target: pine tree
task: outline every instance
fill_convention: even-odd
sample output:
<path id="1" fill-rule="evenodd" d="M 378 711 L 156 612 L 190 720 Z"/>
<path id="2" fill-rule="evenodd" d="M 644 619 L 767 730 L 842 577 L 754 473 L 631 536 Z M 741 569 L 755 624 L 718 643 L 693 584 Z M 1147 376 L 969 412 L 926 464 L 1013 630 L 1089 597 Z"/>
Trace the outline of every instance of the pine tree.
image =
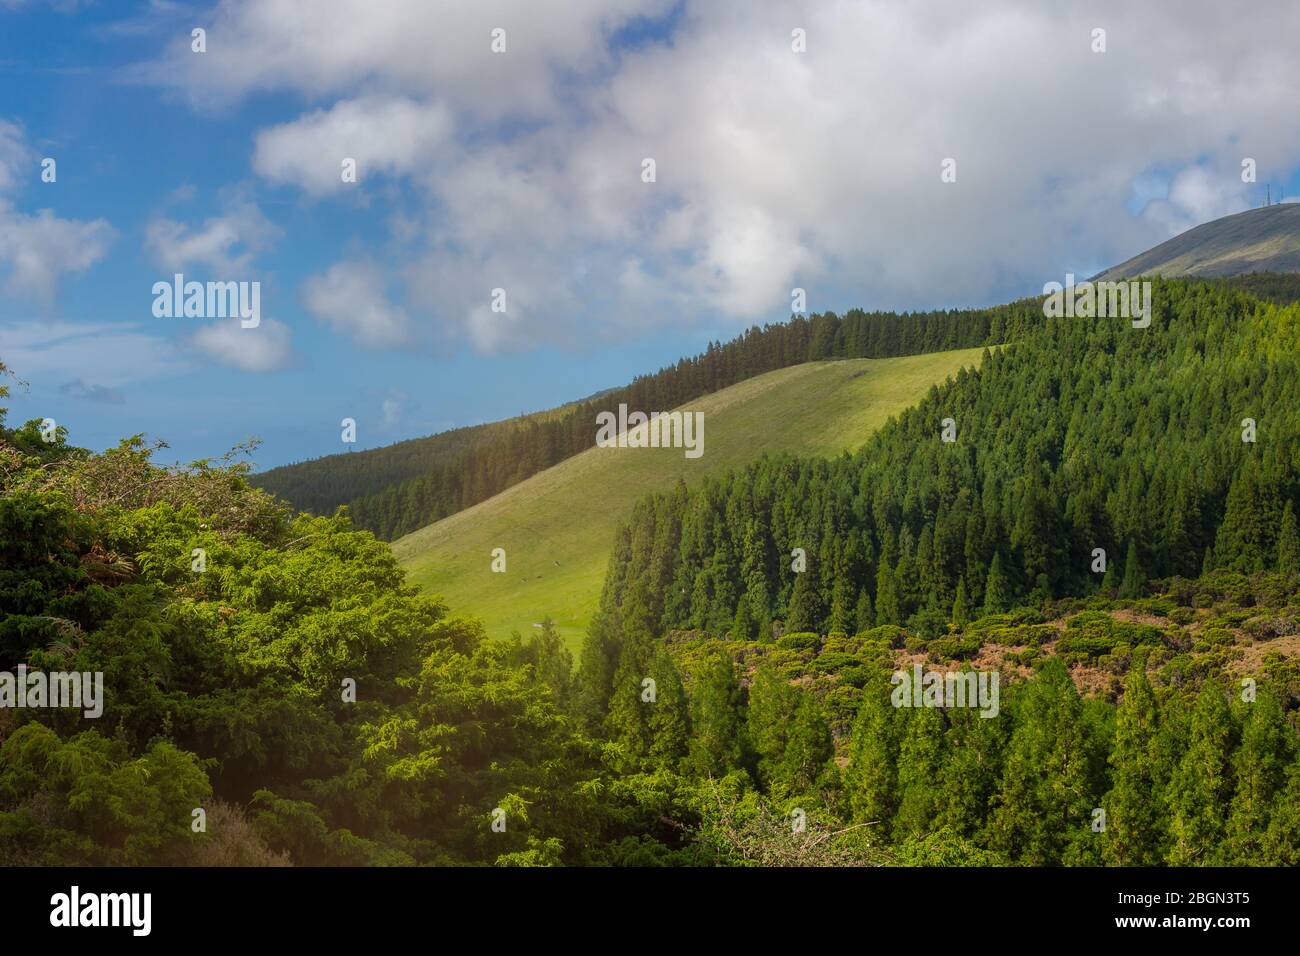
<path id="1" fill-rule="evenodd" d="M 691 696 L 690 709 L 692 735 L 689 747 L 689 761 L 692 769 L 698 776 L 719 778 L 746 765 L 749 750 L 745 722 L 744 690 L 737 681 L 732 660 L 727 655 L 719 654 L 702 668 Z"/>
<path id="2" fill-rule="evenodd" d="M 1017 723 L 1009 745 L 1003 777 L 990 824 L 989 840 L 992 848 L 1021 863 L 1033 866 L 1060 865 L 1076 842 L 1091 839 L 1091 810 L 1098 805 L 1089 785 L 1088 749 L 1079 696 L 1060 657 L 1051 657 L 1027 686 L 1015 709 Z"/>
<path id="3" fill-rule="evenodd" d="M 1102 839 L 1103 858 L 1111 866 L 1149 866 L 1161 863 L 1165 843 L 1158 761 L 1155 745 L 1158 728 L 1157 702 L 1145 670 L 1145 661 L 1140 659 L 1133 662 L 1126 680 L 1123 698 L 1117 710 L 1115 742 L 1109 759 L 1112 775 L 1112 788 L 1103 801 L 1107 826 Z"/>
<path id="4" fill-rule="evenodd" d="M 1120 598 L 1135 598 L 1141 595 L 1145 581 L 1139 562 L 1137 548 L 1135 540 L 1130 539 L 1126 558 L 1124 574 L 1119 593 Z"/>
<path id="5" fill-rule="evenodd" d="M 849 634 L 855 622 L 855 607 L 852 586 L 846 574 L 839 573 L 834 583 L 829 633 L 844 636 Z"/>
<path id="6" fill-rule="evenodd" d="M 758 638 L 759 631 L 758 624 L 753 618 L 749 601 L 743 598 L 738 602 L 730 633 L 732 640 L 743 641 L 752 641 Z"/>
<path id="7" fill-rule="evenodd" d="M 1001 552 L 995 552 L 985 583 L 985 601 L 983 611 L 984 616 L 1004 613 L 1008 608 L 1008 588 L 1006 579 L 1002 569 Z"/>
<path id="8" fill-rule="evenodd" d="M 900 624 L 900 608 L 893 570 L 888 561 L 882 559 L 879 566 L 877 577 L 877 590 L 875 602 L 875 617 L 877 625 L 894 624 Z"/>
<path id="9" fill-rule="evenodd" d="M 797 574 L 786 615 L 785 626 L 786 632 L 812 632 L 821 633 L 822 611 L 820 604 L 819 587 L 815 570 L 815 562 L 810 562 L 807 570 Z"/>
<path id="10" fill-rule="evenodd" d="M 1300 866 L 1300 757 L 1287 769 L 1284 787 L 1276 799 L 1268 828 L 1262 838 L 1258 864 L 1266 866 L 1282 866 L 1291 867 Z"/>
<path id="11" fill-rule="evenodd" d="M 941 807 L 942 792 L 937 784 L 944 759 L 944 717 L 940 708 L 924 706 L 904 710 L 904 732 L 898 756 L 898 782 L 899 804 L 891 832 L 896 840 L 930 833 Z"/>
<path id="12" fill-rule="evenodd" d="M 1224 833 L 1234 783 L 1231 762 L 1235 732 L 1233 717 L 1221 689 L 1211 681 L 1206 681 L 1192 710 L 1187 748 L 1170 782 L 1169 795 L 1171 846 L 1168 861 L 1173 866 L 1205 865 L 1213 862 Z"/>
<path id="13" fill-rule="evenodd" d="M 1297 529 L 1297 521 L 1292 501 L 1288 500 L 1285 506 L 1278 538 L 1278 553 L 1277 566 L 1278 570 L 1287 573 L 1300 572 L 1300 534 Z"/>
<path id="14" fill-rule="evenodd" d="M 771 665 L 762 665 L 756 672 L 750 687 L 747 714 L 748 734 L 756 756 L 759 785 L 770 793 L 783 785 L 781 762 L 788 746 L 789 727 L 797 708 L 799 692 L 796 687 L 780 676 Z"/>
<path id="15" fill-rule="evenodd" d="M 654 703 L 648 705 L 649 752 L 651 756 L 674 765 L 687 755 L 690 737 L 688 698 L 679 672 L 667 650 L 660 646 L 650 666 L 650 676 L 654 679 L 656 691 Z"/>
<path id="16" fill-rule="evenodd" d="M 869 591 L 864 587 L 859 589 L 858 599 L 856 603 L 855 626 L 855 634 L 871 629 L 875 624 L 875 615 Z"/>
<path id="17" fill-rule="evenodd" d="M 649 754 L 652 738 L 650 723 L 650 705 L 644 699 L 646 688 L 645 680 L 650 677 L 651 663 L 654 657 L 654 645 L 648 634 L 641 630 L 624 634 L 605 723 L 608 736 L 622 746 L 629 759 L 635 763 Z"/>
<path id="18" fill-rule="evenodd" d="M 897 805 L 897 782 L 898 730 L 894 720 L 896 713 L 890 702 L 891 689 L 885 674 L 873 674 L 863 688 L 861 701 L 852 732 L 849 750 L 849 761 L 845 774 L 845 785 L 851 818 L 858 822 L 878 822 L 885 828 L 892 819 Z"/>
<path id="19" fill-rule="evenodd" d="M 1234 756 L 1235 790 L 1230 807 L 1226 834 L 1227 846 L 1221 863 L 1235 865 L 1261 865 L 1264 850 L 1265 836 L 1270 824 L 1277 797 L 1286 783 L 1286 771 L 1295 757 L 1296 737 L 1276 699 L 1266 688 L 1260 688 L 1254 702 L 1248 704 L 1239 746 Z"/>
<path id="20" fill-rule="evenodd" d="M 816 700 L 806 691 L 798 690 L 795 712 L 788 731 L 787 743 L 780 764 L 779 782 L 781 790 L 790 795 L 811 795 L 832 764 L 835 753 L 831 730 Z"/>
<path id="21" fill-rule="evenodd" d="M 960 628 L 969 623 L 970 616 L 964 579 L 959 579 L 952 609 L 951 620 Z"/>
<path id="22" fill-rule="evenodd" d="M 949 727 L 937 784 L 940 795 L 941 809 L 935 823 L 936 828 L 948 828 L 962 837 L 975 838 L 984 827 L 1001 778 L 1011 723 L 1006 719 L 981 717 L 978 708 L 954 708 L 947 713 Z"/>

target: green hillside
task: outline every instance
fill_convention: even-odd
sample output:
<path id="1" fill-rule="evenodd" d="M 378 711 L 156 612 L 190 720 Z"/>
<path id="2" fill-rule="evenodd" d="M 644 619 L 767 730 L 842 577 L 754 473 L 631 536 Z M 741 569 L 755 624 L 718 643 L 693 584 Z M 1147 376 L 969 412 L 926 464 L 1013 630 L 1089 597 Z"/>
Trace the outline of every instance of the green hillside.
<path id="1" fill-rule="evenodd" d="M 339 454 L 275 469 L 252 478 L 254 484 L 290 503 L 296 509 L 325 515 L 346 504 L 352 524 L 390 542 L 481 502 L 595 445 L 596 415 L 624 404 L 631 409 L 671 409 L 772 371 L 811 362 L 840 359 L 883 359 L 1003 344 L 1035 318 L 1022 302 L 996 308 L 900 313 L 851 310 L 842 317 L 828 312 L 749 329 L 727 342 L 710 342 L 704 351 L 651 374 L 639 375 L 624 387 L 607 390 L 556 409 L 356 453 Z"/>
<path id="2" fill-rule="evenodd" d="M 1284 203 L 1250 210 L 1205 223 L 1181 234 L 1104 272 L 1096 278 L 1108 280 L 1145 275 L 1158 275 L 1166 277 L 1222 277 L 1261 272 L 1287 273 L 1300 271 L 1300 204 Z"/>
<path id="3" fill-rule="evenodd" d="M 682 406 L 705 413 L 704 456 L 688 461 L 680 449 L 589 449 L 481 503 L 395 541 L 393 551 L 416 583 L 446 598 L 456 610 L 482 618 L 492 636 L 506 636 L 515 628 L 523 634 L 549 614 L 572 646 L 579 642 L 598 599 L 616 528 L 626 519 L 633 503 L 649 492 L 671 488 L 679 477 L 691 485 L 705 475 L 723 472 L 767 452 L 834 455 L 856 448 L 891 416 L 916 403 L 932 385 L 979 361 L 980 348 L 887 359 L 861 359 L 808 363 L 764 374 Z M 491 551 L 499 546 L 507 552 L 507 572 L 491 573 Z"/>

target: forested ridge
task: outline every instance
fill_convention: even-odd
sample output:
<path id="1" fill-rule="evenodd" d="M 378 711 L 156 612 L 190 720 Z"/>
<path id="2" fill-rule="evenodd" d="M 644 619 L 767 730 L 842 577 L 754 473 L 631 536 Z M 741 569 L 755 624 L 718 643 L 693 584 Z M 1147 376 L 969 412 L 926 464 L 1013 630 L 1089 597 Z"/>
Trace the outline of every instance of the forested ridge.
<path id="1" fill-rule="evenodd" d="M 985 355 L 979 370 L 965 370 L 878 433 L 856 453 L 833 461 L 768 457 L 727 476 L 645 500 L 620 534 L 605 591 L 605 611 L 619 613 L 633 600 L 654 629 L 699 628 L 755 637 L 779 620 L 787 630 L 850 632 L 873 624 L 905 624 L 922 633 L 937 633 L 951 620 L 1113 585 L 1133 597 L 1149 577 L 1190 576 L 1221 567 L 1247 571 L 1298 566 L 1295 503 L 1300 493 L 1296 439 L 1300 436 L 1300 307 L 1271 305 L 1207 282 L 1156 281 L 1153 327 L 1135 330 L 1125 319 L 1040 319 L 1010 346 Z M 792 571 L 794 548 L 806 552 L 806 573 Z M 1098 547 L 1106 552 L 1105 572 L 1093 571 Z M 945 442 L 940 434 L 950 418 L 956 440 Z"/>
<path id="2" fill-rule="evenodd" d="M 97 455 L 0 417 L 0 668 L 104 673 L 104 715 L 29 706 L 0 708 L 0 858 L 10 864 L 349 865 L 1298 865 L 1300 857 L 1300 551 L 1294 509 L 1298 308 L 1265 304 L 1217 284 L 1158 282 L 1151 328 L 1101 320 L 1045 320 L 1028 308 L 1013 340 L 885 428 L 857 454 L 830 460 L 766 459 L 723 479 L 645 499 L 623 529 L 610 563 L 601 612 L 576 664 L 551 626 L 502 642 L 407 583 L 387 546 L 343 517 L 297 514 L 250 484 L 236 459 L 160 469 L 138 436 Z M 1003 695 L 993 720 L 973 708 L 895 707 L 889 675 L 913 667 L 1000 673 Z M 1095 546 L 1112 555 L 1104 573 L 1091 571 Z M 1242 443 L 1242 418 L 1257 419 L 1257 441 Z M 790 572 L 793 548 L 806 548 L 806 571 Z M 955 442 L 941 441 L 942 419 L 955 420 Z"/>
<path id="3" fill-rule="evenodd" d="M 770 371 L 810 361 L 837 358 L 881 358 L 998 344 L 1008 339 L 1037 308 L 1024 302 L 992 309 L 899 314 L 853 310 L 841 318 L 833 313 L 791 318 L 790 322 L 755 327 L 727 343 L 710 343 L 705 352 L 649 375 L 639 376 L 630 385 L 549 412 L 451 432 L 359 453 L 331 456 L 254 475 L 252 482 L 303 510 L 326 515 L 345 503 L 354 523 L 388 541 L 469 507 L 595 444 L 597 414 L 617 410 L 620 403 L 645 412 L 670 410 L 685 402 Z"/>

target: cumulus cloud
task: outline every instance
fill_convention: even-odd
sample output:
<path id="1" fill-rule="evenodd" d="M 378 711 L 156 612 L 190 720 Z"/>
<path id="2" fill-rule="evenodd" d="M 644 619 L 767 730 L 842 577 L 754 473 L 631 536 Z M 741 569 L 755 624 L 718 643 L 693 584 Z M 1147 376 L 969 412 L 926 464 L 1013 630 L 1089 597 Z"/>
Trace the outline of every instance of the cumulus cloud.
<path id="1" fill-rule="evenodd" d="M 450 111 L 438 104 L 424 104 L 406 99 L 365 98 L 340 101 L 329 110 L 317 110 L 292 122 L 261 131 L 257 134 L 253 165 L 255 171 L 268 180 L 298 186 L 312 194 L 347 188 L 341 172 L 344 159 L 353 160 L 358 182 L 375 174 L 406 174 L 431 161 L 451 130 Z"/>
<path id="2" fill-rule="evenodd" d="M 40 209 L 34 214 L 22 213 L 3 194 L 16 192 L 23 181 L 38 181 L 40 157 L 28 142 L 24 129 L 18 124 L 0 118 L 0 276 L 5 293 L 20 299 L 38 301 L 47 305 L 53 300 L 59 280 L 66 275 L 82 272 L 103 257 L 116 233 L 103 218 L 87 221 L 58 218 L 51 209 Z"/>
<path id="3" fill-rule="evenodd" d="M 227 277 L 247 274 L 252 267 L 254 257 L 271 246 L 281 231 L 264 216 L 257 204 L 247 199 L 237 199 L 229 202 L 223 212 L 196 225 L 191 225 L 166 217 L 157 217 L 148 223 L 145 230 L 145 245 L 158 265 L 170 271 L 180 271 L 197 265 L 206 267 L 216 274 Z"/>
<path id="4" fill-rule="evenodd" d="M 399 346 L 407 341 L 410 333 L 409 319 L 403 310 L 389 301 L 385 289 L 385 279 L 382 271 L 372 263 L 340 262 L 331 267 L 325 274 L 309 278 L 303 285 L 303 300 L 308 310 L 342 334 L 369 348 L 390 348 Z"/>
<path id="5" fill-rule="evenodd" d="M 17 298 L 36 300 L 47 303 L 53 299 L 58 282 L 64 275 L 82 272 L 104 257 L 115 232 L 105 219 L 88 221 L 61 219 L 48 209 L 41 209 L 34 216 L 19 212 L 6 200 L 0 198 L 0 275 L 4 276 L 4 290 Z"/>
<path id="6" fill-rule="evenodd" d="M 667 41 L 618 46 L 617 30 L 671 9 L 670 2 L 581 0 L 560 4 L 467 3 L 435 18 L 420 0 L 382 5 L 331 0 L 309 16 L 288 0 L 230 1 L 218 7 L 203 58 L 178 42 L 151 74 L 198 103 L 217 103 L 264 90 L 290 91 L 314 104 L 308 112 L 258 135 L 253 168 L 266 179 L 318 195 L 336 187 L 341 152 L 379 174 L 407 177 L 414 188 L 402 195 L 399 253 L 389 267 L 444 334 L 487 351 L 633 334 L 676 320 L 740 324 L 788 315 L 792 287 L 804 287 L 813 310 L 854 305 L 905 308 L 967 304 L 1034 290 L 1068 270 L 1083 274 L 1114 264 L 1192 224 L 1253 205 L 1255 193 L 1239 179 L 1242 158 L 1257 158 L 1261 182 L 1300 164 L 1300 127 L 1287 122 L 1300 72 L 1290 39 L 1300 32 L 1300 5 L 1269 2 L 1251 18 L 1213 0 L 1167 3 L 928 0 L 905 4 L 686 0 Z M 386 301 L 376 276 L 345 306 L 324 296 L 329 276 L 314 281 L 313 312 L 369 345 L 406 340 L 406 314 Z M 508 53 L 492 55 L 487 34 L 496 25 L 507 29 Z M 508 312 L 489 309 L 492 288 L 507 289 Z M 956 160 L 957 182 L 941 182 L 941 162 Z M 795 27 L 806 31 L 807 52 L 790 49 Z M 1093 52 L 1093 29 L 1106 30 L 1106 53 Z M 655 182 L 642 181 L 643 159 L 655 159 Z M 1139 191 L 1151 200 L 1136 216 L 1128 206 Z"/>
<path id="7" fill-rule="evenodd" d="M 288 364 L 292 356 L 289 328 L 281 322 L 264 318 L 256 328 L 243 328 L 238 320 L 214 320 L 195 331 L 188 341 L 196 348 L 220 364 L 243 371 L 254 372 L 274 371 Z"/>
<path id="8" fill-rule="evenodd" d="M 216 8 L 207 27 L 207 54 L 193 56 L 188 35 L 178 38 L 160 61 L 139 69 L 138 78 L 173 88 L 198 105 L 218 105 L 259 90 L 307 91 L 316 96 L 342 95 L 367 86 L 432 93 L 485 119 L 552 114 L 562 106 L 556 70 L 593 72 L 608 66 L 611 58 L 606 41 L 610 34 L 640 16 L 659 16 L 671 9 L 675 0 L 566 0 L 554 3 L 520 3 L 515 0 L 476 0 L 472 3 L 430 5 L 428 0 L 317 0 L 306 8 L 297 0 L 227 0 Z M 491 42 L 493 29 L 505 29 L 506 53 L 492 53 Z"/>

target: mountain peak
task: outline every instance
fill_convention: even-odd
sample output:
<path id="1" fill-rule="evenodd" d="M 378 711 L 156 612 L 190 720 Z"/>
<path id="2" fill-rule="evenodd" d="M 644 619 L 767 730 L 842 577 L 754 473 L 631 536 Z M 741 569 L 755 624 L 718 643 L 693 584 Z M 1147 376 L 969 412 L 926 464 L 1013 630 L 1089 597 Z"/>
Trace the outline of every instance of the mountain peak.
<path id="1" fill-rule="evenodd" d="M 1278 203 L 1227 216 L 1195 227 L 1101 273 L 1095 279 L 1110 280 L 1143 275 L 1221 277 L 1257 272 L 1300 272 L 1300 203 Z"/>

